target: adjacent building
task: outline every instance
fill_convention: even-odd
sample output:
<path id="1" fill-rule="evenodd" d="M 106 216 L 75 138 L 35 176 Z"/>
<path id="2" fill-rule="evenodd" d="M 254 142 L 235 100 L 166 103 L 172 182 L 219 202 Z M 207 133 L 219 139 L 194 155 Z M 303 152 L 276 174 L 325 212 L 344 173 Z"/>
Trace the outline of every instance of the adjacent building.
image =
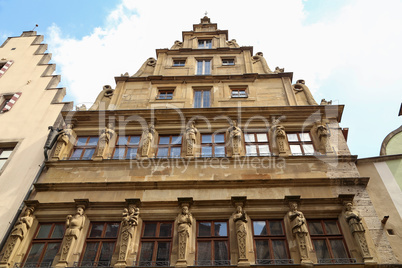
<path id="1" fill-rule="evenodd" d="M 105 85 L 92 107 L 74 112 L 61 112 L 65 128 L 58 133 L 57 141 L 33 190 L 25 204 L 24 213 L 13 229 L 2 252 L 0 267 L 69 267 L 208 266 L 281 266 L 362 267 L 376 265 L 398 265 L 401 261 L 397 258 L 367 190 L 370 175 L 362 176 L 356 166 L 357 157 L 350 154 L 346 141 L 347 132 L 339 126 L 344 107 L 324 100 L 317 104 L 303 79 L 293 82 L 293 74 L 278 67 L 271 70 L 262 52 L 253 52 L 253 47 L 239 45 L 235 39 L 229 39 L 227 30 L 221 30 L 205 16 L 191 31 L 183 31 L 182 41 L 175 41 L 170 49 L 156 49 L 156 58 L 148 58 L 135 74 L 125 74 L 115 78 L 116 86 Z"/>

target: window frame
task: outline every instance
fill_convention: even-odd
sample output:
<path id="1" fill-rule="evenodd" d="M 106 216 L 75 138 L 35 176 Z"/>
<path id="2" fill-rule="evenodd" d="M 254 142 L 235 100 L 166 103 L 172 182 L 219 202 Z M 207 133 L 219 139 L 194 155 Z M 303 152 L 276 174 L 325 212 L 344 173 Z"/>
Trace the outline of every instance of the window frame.
<path id="1" fill-rule="evenodd" d="M 136 155 L 137 157 L 139 146 L 140 148 L 141 135 L 128 135 L 126 136 L 119 136 L 117 137 L 115 147 L 113 151 L 112 158 L 112 159 L 116 160 L 131 159 L 136 159 Z M 115 157 L 116 150 L 121 148 L 124 148 L 125 152 L 124 153 L 124 157 L 122 158 Z M 137 151 L 137 152 L 133 158 L 129 157 L 127 157 L 127 153 L 129 149 L 135 149 L 136 147 Z M 119 138 L 121 137 L 127 137 L 127 143 L 124 145 L 119 145 Z M 139 137 L 139 139 L 138 143 L 134 144 L 130 144 L 130 142 L 133 137 Z"/>
<path id="2" fill-rule="evenodd" d="M 196 59 L 196 63 L 195 74 L 198 76 L 211 75 L 212 73 L 212 58 L 199 58 L 201 59 Z M 209 63 L 209 67 L 207 70 L 207 61 Z M 200 68 L 200 64 L 201 66 L 201 71 Z"/>
<path id="3" fill-rule="evenodd" d="M 159 135 L 158 140 L 158 144 L 156 152 L 156 156 L 157 158 L 180 158 L 181 156 L 182 151 L 183 137 L 180 135 L 176 135 L 172 134 L 170 135 Z M 167 156 L 158 156 L 159 152 L 161 148 L 167 148 L 168 150 Z M 179 156 L 174 156 L 174 157 L 171 155 L 172 149 L 173 148 L 180 148 L 180 152 Z M 167 144 L 160 144 L 161 140 L 162 137 L 169 137 L 169 143 Z M 173 141 L 173 137 L 180 138 L 180 143 L 172 143 Z"/>
<path id="4" fill-rule="evenodd" d="M 69 160 L 91 160 L 93 157 L 99 142 L 99 137 L 97 136 L 77 136 L 75 145 L 72 150 L 72 152 L 69 158 Z M 93 153 L 92 153 L 90 158 L 83 158 L 84 154 L 85 156 L 85 151 L 89 149 L 94 149 Z M 78 145 L 77 147 L 78 140 L 81 138 L 85 138 L 83 137 L 87 137 L 86 143 L 83 145 Z M 78 149 L 82 149 L 82 151 L 80 157 L 74 157 L 73 159 L 74 152 Z M 88 141 L 89 142 L 91 138 L 97 138 L 97 140 L 96 145 L 88 145 Z"/>
<path id="5" fill-rule="evenodd" d="M 158 93 L 156 97 L 157 100 L 172 100 L 173 98 L 174 93 L 174 89 L 158 89 Z"/>
<path id="6" fill-rule="evenodd" d="M 211 88 L 207 88 L 209 89 L 193 89 L 193 95 L 194 93 L 193 102 L 193 108 L 210 108 L 211 106 L 212 101 L 211 96 L 212 98 L 212 93 Z M 200 102 L 196 100 L 197 94 L 196 92 L 201 92 L 200 98 Z M 208 103 L 205 102 L 205 92 L 208 92 L 209 96 L 208 99 Z M 199 104 L 199 105 L 196 104 L 200 103 Z"/>
<path id="7" fill-rule="evenodd" d="M 172 67 L 185 67 L 186 63 L 186 59 L 173 59 L 173 62 Z"/>
<path id="8" fill-rule="evenodd" d="M 200 39 L 198 39 L 197 45 L 197 49 L 212 49 L 212 39 L 204 38 Z"/>
<path id="9" fill-rule="evenodd" d="M 8 103 L 12 98 L 14 94 L 3 94 L 2 96 L 1 94 L 0 102 L 1 100 L 0 109 L 0 113 L 4 112 L 3 111 L 3 110 Z"/>
<path id="10" fill-rule="evenodd" d="M 222 64 L 222 66 L 233 66 L 237 65 L 235 63 L 235 58 L 221 58 Z"/>
<path id="11" fill-rule="evenodd" d="M 272 156 L 272 154 L 270 146 L 269 137 L 268 133 L 264 132 L 253 132 L 251 133 L 245 133 L 243 134 L 244 142 L 244 147 L 246 154 L 246 156 Z M 266 155 L 261 155 L 259 145 L 267 145 L 268 147 L 269 153 Z M 256 155 L 250 154 L 248 154 L 247 150 L 247 146 L 249 146 L 252 145 L 256 146 Z M 267 141 L 265 142 L 259 142 L 257 138 L 258 136 L 258 134 L 265 134 L 267 138 Z M 254 135 L 254 142 L 247 142 L 246 139 L 246 135 Z"/>
<path id="12" fill-rule="evenodd" d="M 248 98 L 248 92 L 247 87 L 237 87 L 235 88 L 230 88 L 231 92 L 231 98 Z M 239 93 L 241 92 L 244 92 L 244 94 Z M 237 92 L 237 94 L 234 94 L 234 92 Z"/>
<path id="13" fill-rule="evenodd" d="M 294 156 L 311 156 L 316 154 L 316 149 L 313 142 L 311 135 L 309 132 L 290 132 L 285 134 L 288 142 L 290 151 L 293 157 Z M 301 155 L 300 153 L 293 153 L 291 147 L 291 145 L 298 145 L 301 151 Z M 303 145 L 311 145 L 313 149 L 313 153 L 305 153 L 305 151 Z M 298 141 L 289 141 L 289 136 L 287 136 L 291 134 L 296 134 L 298 139 Z M 301 134 L 308 134 L 310 139 L 310 141 L 302 141 L 300 133 Z"/>
<path id="14" fill-rule="evenodd" d="M 225 157 L 227 156 L 226 139 L 226 135 L 223 133 L 201 133 L 201 149 L 200 156 L 203 157 Z M 223 146 L 225 151 L 224 154 L 225 155 L 216 155 L 215 152 L 215 147 L 217 147 L 218 146 Z M 202 151 L 203 149 L 203 147 L 211 147 L 211 155 L 203 155 Z M 215 136 L 218 135 L 223 135 L 224 141 L 222 142 L 217 143 L 215 140 Z M 211 142 L 203 142 L 203 136 L 207 136 L 205 135 L 211 135 Z"/>

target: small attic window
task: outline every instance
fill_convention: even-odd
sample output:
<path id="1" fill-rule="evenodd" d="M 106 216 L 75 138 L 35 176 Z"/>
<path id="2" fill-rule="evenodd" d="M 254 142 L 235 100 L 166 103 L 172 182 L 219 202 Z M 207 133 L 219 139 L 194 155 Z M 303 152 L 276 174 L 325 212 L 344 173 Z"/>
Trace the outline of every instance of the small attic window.
<path id="1" fill-rule="evenodd" d="M 173 67 L 184 67 L 185 65 L 186 60 L 184 59 L 176 59 L 174 60 L 173 61 Z"/>
<path id="2" fill-rule="evenodd" d="M 203 40 L 198 40 L 198 48 L 201 49 L 211 49 L 212 47 L 212 40 L 210 39 L 207 39 Z"/>
<path id="3" fill-rule="evenodd" d="M 225 58 L 227 59 L 222 59 L 222 65 L 225 66 L 233 66 L 235 65 L 235 61 L 234 58 Z"/>

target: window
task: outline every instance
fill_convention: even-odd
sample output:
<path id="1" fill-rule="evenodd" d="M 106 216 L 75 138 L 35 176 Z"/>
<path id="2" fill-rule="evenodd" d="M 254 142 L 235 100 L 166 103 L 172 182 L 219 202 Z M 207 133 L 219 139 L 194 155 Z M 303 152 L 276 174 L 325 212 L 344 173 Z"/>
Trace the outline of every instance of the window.
<path id="1" fill-rule="evenodd" d="M 197 265 L 217 265 L 215 266 L 224 265 L 230 265 L 229 254 L 228 227 L 227 221 L 198 221 L 197 224 Z"/>
<path id="2" fill-rule="evenodd" d="M 342 233 L 339 226 L 339 222 L 335 219 L 330 219 L 328 220 L 309 220 L 308 225 L 310 234 L 317 257 L 319 263 L 337 263 L 354 262 L 354 260 L 349 258 L 346 248 Z"/>
<path id="3" fill-rule="evenodd" d="M 83 255 L 79 266 L 110 266 L 110 263 L 113 253 L 117 239 L 119 227 L 120 223 L 97 222 L 99 223 L 91 223 L 91 225 L 87 236 Z"/>
<path id="4" fill-rule="evenodd" d="M 74 148 L 74 150 L 70 158 L 70 160 L 90 160 L 95 151 L 98 141 L 99 137 L 84 136 L 80 136 L 82 137 L 77 137 L 77 142 Z"/>
<path id="5" fill-rule="evenodd" d="M 171 100 L 173 98 L 173 94 L 174 90 L 159 90 L 158 94 L 157 99 L 162 100 Z"/>
<path id="6" fill-rule="evenodd" d="M 287 136 L 290 148 L 292 155 L 313 155 L 314 153 L 314 149 L 312 141 L 309 133 L 288 133 Z"/>
<path id="7" fill-rule="evenodd" d="M 195 90 L 194 93 L 194 108 L 206 108 L 210 107 L 210 90 Z"/>
<path id="8" fill-rule="evenodd" d="M 211 73 L 211 60 L 207 59 L 208 60 L 197 60 L 197 67 L 196 74 L 199 75 L 210 75 Z"/>
<path id="9" fill-rule="evenodd" d="M 173 224 L 172 222 L 144 222 L 143 227 L 141 239 L 140 254 L 139 260 L 136 266 L 149 266 L 153 267 L 160 266 L 169 266 L 171 249 L 172 244 Z"/>
<path id="10" fill-rule="evenodd" d="M 169 135 L 171 136 L 160 136 L 159 139 L 158 149 L 157 153 L 157 157 L 162 158 L 179 158 L 181 153 L 181 146 L 182 140 L 181 136 L 173 135 Z"/>
<path id="11" fill-rule="evenodd" d="M 246 88 L 233 88 L 235 89 L 231 89 L 231 97 L 234 98 L 246 98 L 248 97 L 247 93 Z"/>
<path id="12" fill-rule="evenodd" d="M 235 60 L 233 59 L 222 59 L 222 65 L 225 66 L 234 66 L 235 64 Z"/>
<path id="13" fill-rule="evenodd" d="M 10 60 L 10 61 L 0 63 L 0 79 L 4 74 L 9 68 L 13 63 L 15 61 Z"/>
<path id="14" fill-rule="evenodd" d="M 204 157 L 222 157 L 226 156 L 225 147 L 225 135 L 223 134 L 202 134 L 201 139 L 201 156 Z"/>
<path id="15" fill-rule="evenodd" d="M 267 265 L 274 264 L 289 264 L 294 263 L 289 258 L 288 246 L 287 245 L 283 222 L 282 220 L 258 220 L 253 222 L 253 229 L 254 245 L 256 257 L 256 264 L 263 264 Z"/>
<path id="16" fill-rule="evenodd" d="M 12 96 L 13 95 L 3 95 L 1 99 L 0 100 L 1 101 L 0 106 L 0 112 L 3 111 L 3 110 L 8 102 L 11 100 Z"/>
<path id="17" fill-rule="evenodd" d="M 6 112 L 10 110 L 15 104 L 22 94 L 21 92 L 18 92 L 14 94 L 5 95 L 1 96 L 0 101 L 0 112 Z"/>
<path id="18" fill-rule="evenodd" d="M 210 39 L 206 39 L 208 40 L 198 40 L 198 48 L 201 49 L 211 49 L 212 47 L 212 40 Z"/>
<path id="19" fill-rule="evenodd" d="M 249 156 L 270 156 L 270 152 L 267 133 L 253 133 L 249 134 L 244 134 L 246 149 L 246 155 Z"/>
<path id="20" fill-rule="evenodd" d="M 113 159 L 135 159 L 137 154 L 138 149 L 141 136 L 119 136 L 119 137 L 116 144 L 115 150 L 113 155 Z"/>
<path id="21" fill-rule="evenodd" d="M 34 239 L 33 240 L 24 263 L 24 267 L 50 267 L 54 259 L 60 248 L 65 229 L 64 223 L 50 223 L 48 224 L 40 224 Z"/>
<path id="22" fill-rule="evenodd" d="M 13 151 L 13 148 L 0 148 L 0 171 L 10 156 Z"/>
<path id="23" fill-rule="evenodd" d="M 173 60 L 173 67 L 184 67 L 185 65 L 186 60 L 184 59 L 175 59 L 177 60 Z"/>

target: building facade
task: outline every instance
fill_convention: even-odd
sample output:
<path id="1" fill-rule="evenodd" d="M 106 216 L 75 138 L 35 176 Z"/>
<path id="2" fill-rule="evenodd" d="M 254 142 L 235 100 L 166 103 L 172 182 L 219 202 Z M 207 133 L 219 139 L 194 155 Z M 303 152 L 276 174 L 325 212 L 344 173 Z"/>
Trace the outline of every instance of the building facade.
<path id="1" fill-rule="evenodd" d="M 262 52 L 253 53 L 253 47 L 239 46 L 235 39 L 228 39 L 228 31 L 220 29 L 205 16 L 191 31 L 184 31 L 182 41 L 175 41 L 171 49 L 156 49 L 157 58 L 148 58 L 137 72 L 116 77 L 116 87 L 104 86 L 92 107 L 74 112 L 61 112 L 66 126 L 60 132 L 50 157 L 26 204 L 25 212 L 9 237 L 2 254 L 1 267 L 27 267 L 50 266 L 54 267 L 207 266 L 301 266 L 342 267 L 399 264 L 371 202 L 366 188 L 370 178 L 361 176 L 356 167 L 356 156 L 351 155 L 346 144 L 345 133 L 339 125 L 344 107 L 324 100 L 317 104 L 303 79 L 292 84 L 293 74 L 281 68 L 270 69 Z"/>
<path id="2" fill-rule="evenodd" d="M 8 38 L 0 47 L 0 126 L 1 130 L 0 141 L 0 242 L 4 238 L 8 230 L 14 223 L 15 216 L 19 214 L 18 211 L 40 170 L 44 160 L 43 148 L 48 134 L 48 126 L 53 126 L 60 115 L 61 109 L 69 109 L 69 104 L 61 102 L 65 94 L 65 88 L 56 88 L 61 78 L 53 73 L 55 69 L 55 64 L 48 64 L 52 54 L 45 53 L 47 45 L 42 43 L 44 37 L 37 35 L 35 31 L 24 32 L 21 36 Z"/>

